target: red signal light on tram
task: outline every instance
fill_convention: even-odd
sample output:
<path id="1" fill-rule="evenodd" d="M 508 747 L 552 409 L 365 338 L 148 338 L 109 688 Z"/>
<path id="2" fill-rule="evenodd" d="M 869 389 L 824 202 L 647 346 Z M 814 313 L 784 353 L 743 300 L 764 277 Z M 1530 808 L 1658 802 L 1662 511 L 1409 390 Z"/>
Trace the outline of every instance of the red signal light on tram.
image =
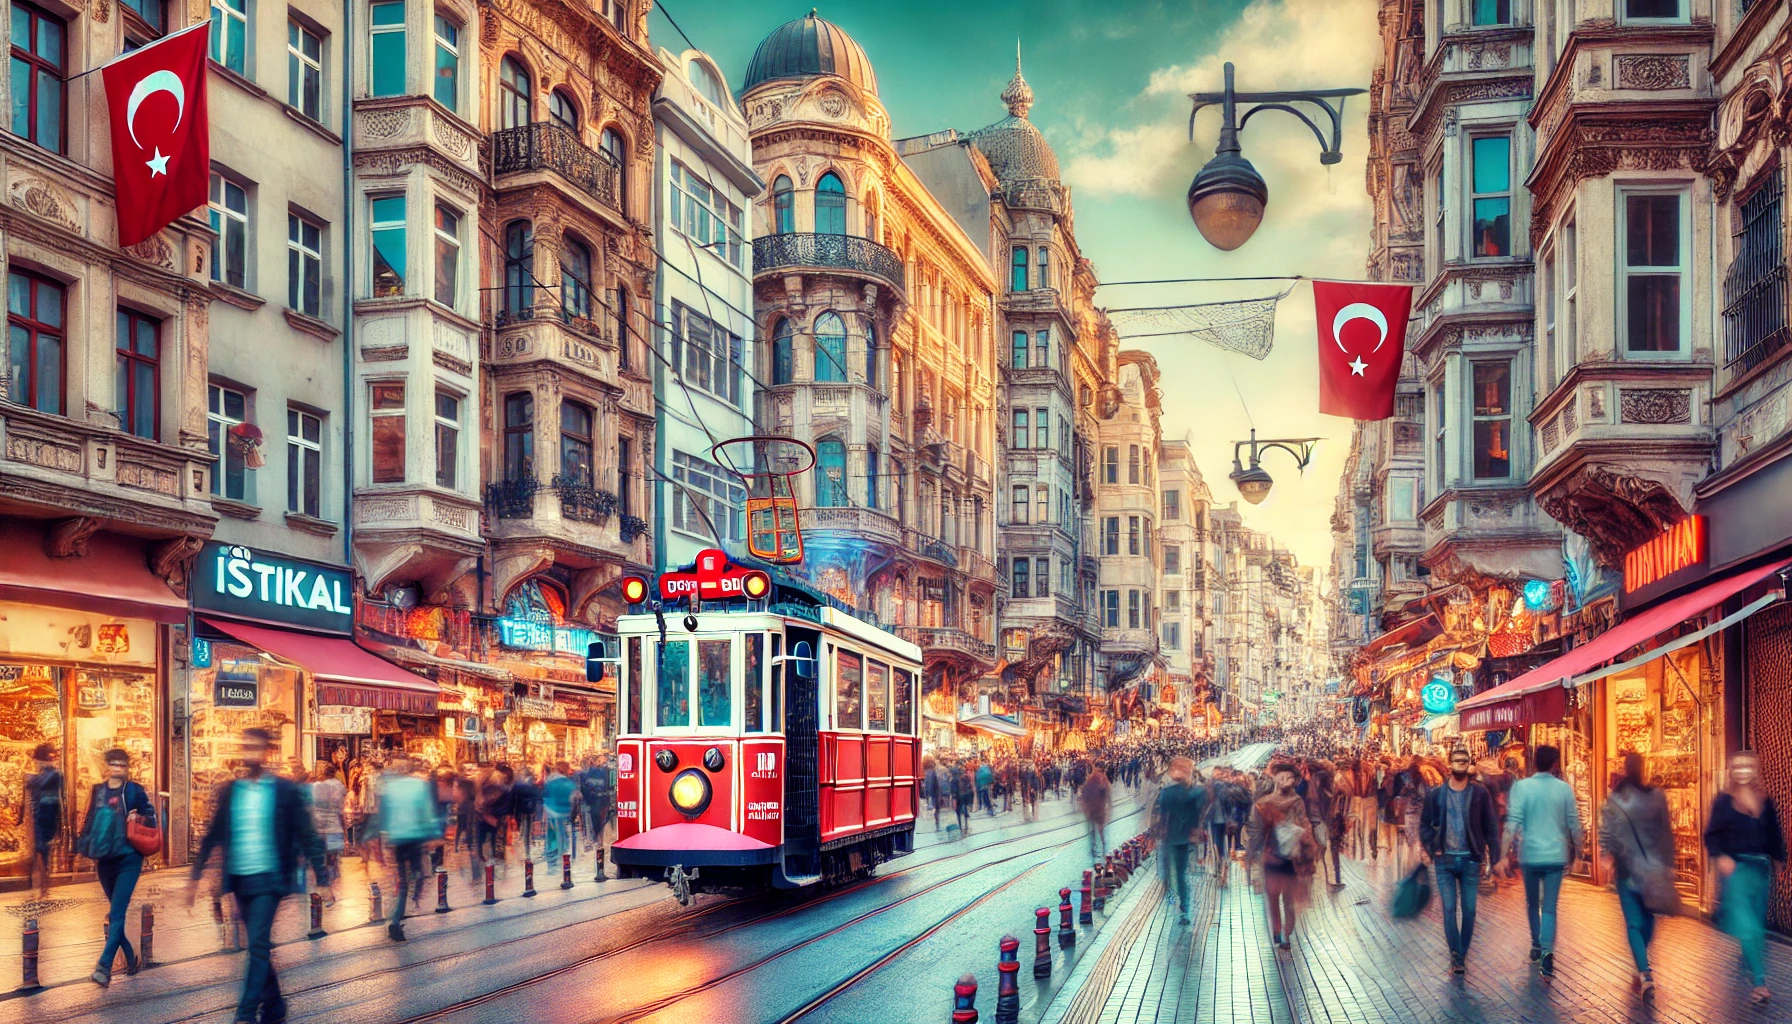
<path id="1" fill-rule="evenodd" d="M 625 601 L 629 604 L 638 604 L 644 601 L 648 590 L 647 582 L 643 579 L 638 577 L 627 577 L 622 580 L 622 591 Z"/>
<path id="2" fill-rule="evenodd" d="M 754 571 L 746 574 L 742 583 L 743 591 L 747 597 L 754 599 L 762 598 L 768 594 L 770 587 L 769 577 L 763 572 Z"/>

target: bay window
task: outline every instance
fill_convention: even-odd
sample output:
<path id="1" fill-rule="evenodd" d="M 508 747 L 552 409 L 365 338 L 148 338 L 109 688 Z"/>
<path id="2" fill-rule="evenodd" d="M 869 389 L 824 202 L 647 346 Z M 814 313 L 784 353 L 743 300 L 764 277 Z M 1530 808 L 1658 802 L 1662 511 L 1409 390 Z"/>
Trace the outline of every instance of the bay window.
<path id="1" fill-rule="evenodd" d="M 402 195 L 370 197 L 371 272 L 374 297 L 395 297 L 404 295 L 407 258 L 406 198 Z"/>
<path id="2" fill-rule="evenodd" d="M 407 419 L 405 385 L 402 381 L 374 383 L 371 387 L 370 415 L 371 421 L 371 479 L 373 483 L 403 483 L 406 478 L 406 423 Z"/>
<path id="3" fill-rule="evenodd" d="M 1471 178 L 1471 196 L 1474 228 L 1471 256 L 1478 258 L 1511 256 L 1511 191 L 1510 136 L 1500 135 L 1478 137 L 1471 140 L 1472 173 Z"/>
<path id="4" fill-rule="evenodd" d="M 1620 265 L 1623 329 L 1626 353 L 1679 355 L 1683 346 L 1685 310 L 1683 281 L 1688 263 L 1683 219 L 1686 196 L 1680 192 L 1624 192 L 1622 255 Z"/>
<path id="5" fill-rule="evenodd" d="M 1502 360 L 1495 362 L 1476 362 L 1472 364 L 1473 440 L 1474 478 L 1478 480 L 1506 479 L 1511 475 L 1511 434 L 1513 414 L 1511 400 L 1511 362 Z"/>
<path id="6" fill-rule="evenodd" d="M 401 2 L 380 2 L 370 6 L 369 71 L 369 92 L 372 97 L 399 96 L 405 94 L 406 66 L 406 19 L 405 4 Z"/>
<path id="7" fill-rule="evenodd" d="M 459 447 L 458 442 L 461 426 L 461 400 L 457 395 L 444 391 L 438 391 L 435 396 L 435 408 L 434 429 L 436 449 L 436 463 L 435 482 L 438 487 L 454 490 L 458 484 Z"/>
<path id="8" fill-rule="evenodd" d="M 120 428 L 136 436 L 155 439 L 159 431 L 159 324 L 157 320 L 131 310 L 120 308 L 116 315 L 116 347 L 115 410 L 120 418 Z"/>

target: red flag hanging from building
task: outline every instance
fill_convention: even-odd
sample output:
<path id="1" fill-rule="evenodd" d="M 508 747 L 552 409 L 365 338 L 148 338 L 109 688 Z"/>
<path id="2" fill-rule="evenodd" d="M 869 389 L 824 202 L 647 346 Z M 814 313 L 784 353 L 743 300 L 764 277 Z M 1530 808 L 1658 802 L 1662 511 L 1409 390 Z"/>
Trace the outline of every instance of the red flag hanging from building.
<path id="1" fill-rule="evenodd" d="M 1381 420 L 1393 416 L 1395 391 L 1404 355 L 1404 338 L 1410 311 L 1413 287 L 1406 285 L 1314 281 L 1314 294 L 1318 325 L 1321 412 L 1361 420 Z"/>
<path id="2" fill-rule="evenodd" d="M 120 57 L 103 66 L 102 73 L 109 107 L 120 247 L 138 244 L 189 211 L 207 204 L 210 169 L 207 100 L 207 22 L 201 23 Z"/>

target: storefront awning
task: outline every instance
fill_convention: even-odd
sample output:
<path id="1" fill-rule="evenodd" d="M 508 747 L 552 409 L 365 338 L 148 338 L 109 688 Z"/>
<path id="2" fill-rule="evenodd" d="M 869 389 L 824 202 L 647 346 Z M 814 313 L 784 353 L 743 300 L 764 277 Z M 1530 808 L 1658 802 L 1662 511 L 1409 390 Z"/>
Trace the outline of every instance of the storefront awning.
<path id="1" fill-rule="evenodd" d="M 1582 645 L 1502 685 L 1466 699 L 1458 705 L 1464 729 L 1501 728 L 1543 720 L 1539 717 L 1514 718 L 1513 710 L 1543 711 L 1541 706 L 1519 710 L 1517 703 L 1567 683 L 1579 685 L 1661 656 L 1686 643 L 1661 646 L 1634 660 L 1598 671 L 1594 669 L 1655 636 L 1705 612 L 1792 564 L 1792 559 L 1718 579 L 1694 591 L 1663 602 L 1634 615 Z M 1735 622 L 1781 598 L 1771 594 L 1697 635 L 1702 636 Z M 1510 705 L 1512 709 L 1493 714 L 1494 725 L 1474 724 L 1490 718 L 1486 709 Z M 1696 638 L 1680 638 L 1688 644 Z"/>
<path id="2" fill-rule="evenodd" d="M 100 532 L 88 539 L 86 555 L 55 559 L 45 552 L 41 532 L 34 529 L 16 543 L 9 544 L 4 558 L 0 560 L 0 600 L 75 609 L 96 614 L 143 619 L 169 624 L 186 622 L 188 610 L 186 602 L 148 568 L 142 543 Z"/>
<path id="3" fill-rule="evenodd" d="M 435 715 L 440 688 L 431 681 L 383 660 L 346 638 L 313 635 L 202 617 L 205 624 L 283 660 L 305 667 L 318 680 L 318 703 L 366 707 L 424 715 Z"/>
<path id="4" fill-rule="evenodd" d="M 1006 719 L 992 715 L 978 715 L 967 719 L 960 720 L 957 724 L 961 727 L 1012 738 L 1018 738 L 1027 735 L 1027 729 Z"/>
<path id="5" fill-rule="evenodd" d="M 1365 655 L 1374 655 L 1396 645 L 1418 646 L 1443 633 L 1442 626 L 1435 615 L 1429 615 L 1413 620 L 1377 637 L 1364 646 L 1361 653 Z"/>

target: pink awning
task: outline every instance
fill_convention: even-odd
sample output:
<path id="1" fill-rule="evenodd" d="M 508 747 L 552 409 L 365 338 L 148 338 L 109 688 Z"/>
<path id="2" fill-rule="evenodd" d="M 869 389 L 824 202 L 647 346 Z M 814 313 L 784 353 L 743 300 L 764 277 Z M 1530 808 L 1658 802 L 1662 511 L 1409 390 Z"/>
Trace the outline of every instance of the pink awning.
<path id="1" fill-rule="evenodd" d="M 308 669 L 320 683 L 320 703 L 364 706 L 417 714 L 434 714 L 440 690 L 437 683 L 385 661 L 346 638 L 314 635 L 202 617 L 204 623 L 263 651 Z"/>
<path id="2" fill-rule="evenodd" d="M 144 542 L 104 532 L 93 535 L 87 542 L 87 554 L 57 559 L 45 554 L 42 529 L 14 521 L 17 533 L 0 560 L 0 600 L 75 609 L 101 615 L 150 619 L 162 623 L 185 623 L 188 604 L 148 568 Z"/>
<path id="3" fill-rule="evenodd" d="M 1457 706 L 1457 712 L 1467 712 L 1479 707 L 1516 700 L 1561 684 L 1566 680 L 1616 658 L 1631 648 L 1712 608 L 1792 564 L 1792 559 L 1725 577 L 1691 592 L 1660 603 L 1632 616 L 1586 643 L 1504 684 L 1461 701 Z"/>

